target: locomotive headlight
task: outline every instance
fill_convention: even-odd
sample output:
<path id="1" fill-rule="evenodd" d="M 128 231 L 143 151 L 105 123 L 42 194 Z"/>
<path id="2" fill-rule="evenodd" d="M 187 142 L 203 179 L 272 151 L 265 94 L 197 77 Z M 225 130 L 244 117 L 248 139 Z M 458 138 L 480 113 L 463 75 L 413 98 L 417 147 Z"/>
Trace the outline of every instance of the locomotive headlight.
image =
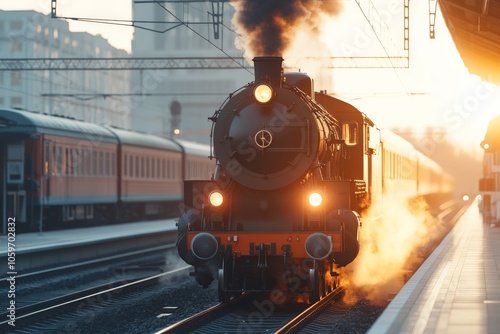
<path id="1" fill-rule="evenodd" d="M 210 193 L 209 198 L 210 204 L 215 207 L 220 207 L 218 206 L 222 205 L 224 199 L 222 193 L 221 193 L 217 191 L 214 191 Z"/>
<path id="2" fill-rule="evenodd" d="M 322 197 L 320 193 L 316 192 L 312 192 L 309 196 L 309 198 L 308 199 L 311 206 L 316 207 L 320 205 L 321 205 L 322 201 Z"/>
<path id="3" fill-rule="evenodd" d="M 273 91 L 271 87 L 267 85 L 263 84 L 261 84 L 256 87 L 254 91 L 254 95 L 256 100 L 261 103 L 266 103 L 270 101 L 272 97 L 273 93 Z"/>

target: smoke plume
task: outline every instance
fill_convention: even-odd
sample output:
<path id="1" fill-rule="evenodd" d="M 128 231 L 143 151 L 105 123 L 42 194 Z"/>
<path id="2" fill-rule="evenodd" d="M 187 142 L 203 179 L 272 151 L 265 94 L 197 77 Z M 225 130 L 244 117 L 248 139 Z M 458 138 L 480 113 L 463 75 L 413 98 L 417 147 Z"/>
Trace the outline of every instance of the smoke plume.
<path id="1" fill-rule="evenodd" d="M 304 32 L 311 36 L 317 37 L 321 29 L 325 19 L 338 14 L 341 8 L 340 2 L 335 0 L 231 0 L 236 12 L 232 22 L 241 38 L 237 42 L 237 46 L 244 49 L 246 58 L 257 56 L 283 56 L 290 47 L 299 31 Z"/>
<path id="2" fill-rule="evenodd" d="M 348 294 L 347 299 L 355 301 L 357 295 L 363 295 L 367 299 L 375 303 L 384 304 L 390 295 L 397 293 L 408 277 L 409 272 L 414 270 L 415 261 L 420 261 L 419 254 L 425 248 L 432 237 L 440 234 L 442 226 L 428 211 L 427 204 L 422 200 L 415 200 L 410 203 L 403 199 L 385 197 L 382 211 L 384 214 L 383 218 L 373 219 L 374 213 L 368 212 L 363 219 L 363 225 L 361 229 L 361 246 L 359 255 L 354 262 L 347 267 L 345 271 L 347 278 Z"/>

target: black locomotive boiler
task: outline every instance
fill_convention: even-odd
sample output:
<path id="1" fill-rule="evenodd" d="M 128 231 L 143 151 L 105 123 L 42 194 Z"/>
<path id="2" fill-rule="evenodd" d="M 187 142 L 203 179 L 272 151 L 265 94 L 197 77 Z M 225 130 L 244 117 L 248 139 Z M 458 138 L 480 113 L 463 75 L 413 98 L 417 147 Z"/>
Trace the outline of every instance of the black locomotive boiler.
<path id="1" fill-rule="evenodd" d="M 308 294 L 310 303 L 319 300 L 338 284 L 337 268 L 348 265 L 356 258 L 360 247 L 358 233 L 361 225 L 360 214 L 373 203 L 380 203 L 383 192 L 407 198 L 451 191 L 452 181 L 436 163 L 417 151 L 410 143 L 389 131 L 382 131 L 363 113 L 351 105 L 321 92 L 315 92 L 312 79 L 304 73 L 282 73 L 282 57 L 256 57 L 255 62 L 255 81 L 241 88 L 229 97 L 210 119 L 214 122 L 212 130 L 213 148 L 217 162 L 214 177 L 210 180 L 185 181 L 185 210 L 178 221 L 178 252 L 185 262 L 194 266 L 193 276 L 204 288 L 217 278 L 220 301 L 226 301 L 233 295 L 246 291 L 263 291 Z"/>

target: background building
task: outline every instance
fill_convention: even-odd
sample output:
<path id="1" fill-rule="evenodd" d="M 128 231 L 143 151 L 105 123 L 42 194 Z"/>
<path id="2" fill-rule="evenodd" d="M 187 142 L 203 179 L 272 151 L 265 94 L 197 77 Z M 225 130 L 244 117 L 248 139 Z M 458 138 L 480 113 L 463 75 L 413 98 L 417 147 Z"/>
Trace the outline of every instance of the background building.
<path id="1" fill-rule="evenodd" d="M 49 114 L 56 114 L 101 124 L 108 124 L 130 129 L 130 96 L 112 95 L 130 92 L 130 71 L 59 71 L 0 71 L 0 106 L 18 108 Z M 53 18 L 35 11 L 0 11 L 0 58 L 82 58 L 105 57 L 128 57 L 127 51 L 115 49 L 102 37 L 83 32 L 71 32 L 66 21 Z M 103 98 L 102 93 L 110 94 L 109 98 Z"/>
<path id="2" fill-rule="evenodd" d="M 211 125 L 208 119 L 221 104 L 230 92 L 253 80 L 253 74 L 245 70 L 195 70 L 170 69 L 154 71 L 133 71 L 132 76 L 132 89 L 134 93 L 140 92 L 150 94 L 150 96 L 135 95 L 132 107 L 132 129 L 161 135 L 169 136 L 173 128 L 180 128 L 179 138 L 197 141 L 208 144 Z M 208 2 L 192 3 L 162 3 L 160 7 L 157 3 L 139 3 L 133 2 L 133 20 L 137 22 L 147 21 L 152 23 L 142 24 L 144 29 L 135 29 L 132 45 L 132 57 L 241 57 L 243 53 L 234 46 L 235 33 L 230 30 L 231 20 L 234 13 L 233 7 L 228 4 L 221 4 L 220 12 L 221 16 L 215 16 L 217 8 L 212 7 Z M 181 111 L 179 117 L 172 117 L 171 110 L 173 105 Z M 214 20 L 223 20 L 223 24 L 213 25 Z M 219 36 L 215 39 L 215 32 L 218 28 Z"/>

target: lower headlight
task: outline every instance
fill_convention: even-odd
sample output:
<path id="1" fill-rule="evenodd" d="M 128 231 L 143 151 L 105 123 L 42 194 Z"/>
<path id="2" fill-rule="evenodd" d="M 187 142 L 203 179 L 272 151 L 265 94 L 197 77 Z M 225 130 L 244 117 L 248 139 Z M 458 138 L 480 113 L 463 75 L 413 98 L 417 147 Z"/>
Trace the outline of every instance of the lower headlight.
<path id="1" fill-rule="evenodd" d="M 310 194 L 308 199 L 311 206 L 316 207 L 320 205 L 321 205 L 322 201 L 322 197 L 320 193 L 316 192 L 314 192 Z"/>
<path id="2" fill-rule="evenodd" d="M 210 193 L 209 198 L 210 204 L 215 207 L 219 207 L 223 203 L 224 199 L 223 194 L 218 191 L 214 191 Z"/>

